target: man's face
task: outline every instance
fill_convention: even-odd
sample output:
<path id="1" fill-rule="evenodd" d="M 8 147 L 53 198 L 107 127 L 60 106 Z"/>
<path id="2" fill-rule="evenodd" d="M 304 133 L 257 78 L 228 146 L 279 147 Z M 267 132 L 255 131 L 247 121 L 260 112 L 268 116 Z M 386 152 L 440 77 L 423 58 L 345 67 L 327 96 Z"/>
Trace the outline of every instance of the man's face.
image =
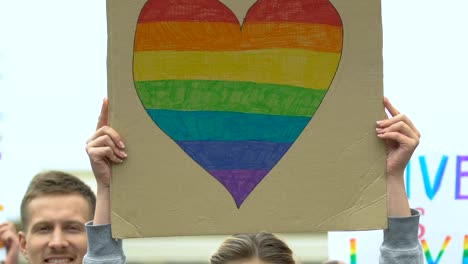
<path id="1" fill-rule="evenodd" d="M 21 250 L 26 259 L 32 264 L 47 263 L 72 263 L 81 264 L 84 256 L 87 250 L 87 239 L 84 224 L 90 219 L 90 208 L 86 199 L 78 194 L 58 194 L 41 196 L 33 199 L 28 206 L 29 222 L 24 233 L 20 231 L 19 236 Z"/>

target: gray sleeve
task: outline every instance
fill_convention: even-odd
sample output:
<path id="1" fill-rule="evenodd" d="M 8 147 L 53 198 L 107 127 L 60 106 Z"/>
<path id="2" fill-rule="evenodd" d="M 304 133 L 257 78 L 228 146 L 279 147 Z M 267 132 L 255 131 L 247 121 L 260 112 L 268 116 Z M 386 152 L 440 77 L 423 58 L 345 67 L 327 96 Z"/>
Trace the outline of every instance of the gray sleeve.
<path id="1" fill-rule="evenodd" d="M 415 210 L 412 210 L 412 216 L 399 218 L 389 218 L 388 223 L 388 229 L 384 230 L 384 240 L 380 250 L 380 264 L 424 264 L 424 258 L 423 251 L 418 239 L 419 223 L 419 212 Z"/>
<path id="2" fill-rule="evenodd" d="M 111 225 L 99 225 L 95 226 L 90 222 L 86 224 L 86 228 L 88 240 L 88 249 L 87 253 L 84 257 L 83 262 L 85 264 L 125 264 L 126 262 L 125 256 L 123 252 L 122 245 L 122 240 L 118 239 L 113 239 L 111 233 Z"/>

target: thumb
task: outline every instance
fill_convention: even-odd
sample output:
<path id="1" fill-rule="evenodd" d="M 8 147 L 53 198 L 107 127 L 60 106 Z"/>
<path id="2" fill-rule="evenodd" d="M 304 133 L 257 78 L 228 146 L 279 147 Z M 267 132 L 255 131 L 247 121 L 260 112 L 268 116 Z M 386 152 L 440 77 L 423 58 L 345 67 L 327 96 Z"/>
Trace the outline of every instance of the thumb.
<path id="1" fill-rule="evenodd" d="M 102 106 L 101 111 L 99 116 L 97 125 L 96 130 L 97 130 L 102 127 L 108 125 L 108 99 L 106 98 L 104 98 L 102 104 Z"/>

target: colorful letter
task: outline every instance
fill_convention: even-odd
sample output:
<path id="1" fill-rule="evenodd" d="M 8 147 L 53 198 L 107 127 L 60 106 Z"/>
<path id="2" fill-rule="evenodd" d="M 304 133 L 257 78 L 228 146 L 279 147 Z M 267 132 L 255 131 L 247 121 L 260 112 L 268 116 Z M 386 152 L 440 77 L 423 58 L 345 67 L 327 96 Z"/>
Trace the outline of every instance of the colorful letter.
<path id="1" fill-rule="evenodd" d="M 425 235 L 425 231 L 426 229 L 424 225 L 420 223 L 419 226 L 419 233 L 418 237 L 420 240 L 423 239 L 424 235 Z M 425 209 L 421 207 L 419 208 L 414 208 L 418 211 L 419 211 L 421 216 L 424 216 L 425 214 Z"/>
<path id="2" fill-rule="evenodd" d="M 440 187 L 445 170 L 447 164 L 448 158 L 448 156 L 444 155 L 439 165 L 439 167 L 435 176 L 434 183 L 432 187 L 430 181 L 429 174 L 426 161 L 425 156 L 420 156 L 419 159 L 423 179 L 425 188 L 426 194 L 430 200 L 432 200 L 438 191 Z"/>
<path id="3" fill-rule="evenodd" d="M 463 260 L 463 264 L 468 264 L 468 235 L 465 235 L 464 239 L 464 243 Z"/>
<path id="4" fill-rule="evenodd" d="M 354 238 L 352 239 L 350 239 L 350 253 L 351 251 L 350 260 L 350 264 L 356 264 L 357 262 L 356 245 L 356 239 Z"/>
<path id="5" fill-rule="evenodd" d="M 444 242 L 441 250 L 440 250 L 436 260 L 434 261 L 431 254 L 428 244 L 426 240 L 422 240 L 421 242 L 423 247 L 425 256 L 428 263 L 429 264 L 438 264 L 445 251 L 447 247 L 450 242 L 451 238 L 450 236 L 447 236 Z"/>
<path id="6" fill-rule="evenodd" d="M 409 161 L 406 167 L 406 191 L 408 199 L 410 198 L 410 186 L 411 170 L 411 161 Z"/>
<path id="7" fill-rule="evenodd" d="M 462 171 L 462 163 L 466 161 L 468 161 L 468 156 L 457 156 L 456 173 L 456 184 L 455 199 L 459 200 L 464 199 L 468 199 L 468 195 L 466 193 L 465 195 L 461 194 L 461 181 L 463 177 L 468 177 L 468 171 Z"/>

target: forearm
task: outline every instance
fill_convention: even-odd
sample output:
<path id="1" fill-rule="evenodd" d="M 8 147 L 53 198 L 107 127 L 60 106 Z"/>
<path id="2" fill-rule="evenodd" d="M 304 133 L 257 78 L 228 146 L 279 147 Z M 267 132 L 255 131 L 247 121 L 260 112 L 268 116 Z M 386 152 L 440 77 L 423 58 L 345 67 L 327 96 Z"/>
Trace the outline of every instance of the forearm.
<path id="1" fill-rule="evenodd" d="M 111 214 L 110 193 L 110 187 L 108 186 L 103 186 L 98 184 L 97 190 L 96 205 L 95 214 L 93 223 L 95 224 L 93 225 L 99 225 L 110 224 L 111 222 Z"/>
<path id="2" fill-rule="evenodd" d="M 387 184 L 388 206 L 388 217 L 406 217 L 411 216 L 411 211 L 409 205 L 404 182 L 403 171 L 400 175 L 387 175 Z"/>
<path id="3" fill-rule="evenodd" d="M 19 257 L 18 259 L 19 251 L 16 247 L 15 249 L 10 249 L 7 254 L 5 264 L 18 264 L 19 262 Z"/>
<path id="4" fill-rule="evenodd" d="M 125 264 L 125 257 L 122 248 L 122 240 L 112 238 L 110 222 L 110 214 L 111 210 L 110 203 L 110 190 L 109 186 L 103 186 L 98 184 L 97 191 L 95 216 L 94 217 L 94 221 L 86 224 L 88 240 L 88 250 L 83 261 L 84 264 L 103 264 L 108 263 Z"/>

